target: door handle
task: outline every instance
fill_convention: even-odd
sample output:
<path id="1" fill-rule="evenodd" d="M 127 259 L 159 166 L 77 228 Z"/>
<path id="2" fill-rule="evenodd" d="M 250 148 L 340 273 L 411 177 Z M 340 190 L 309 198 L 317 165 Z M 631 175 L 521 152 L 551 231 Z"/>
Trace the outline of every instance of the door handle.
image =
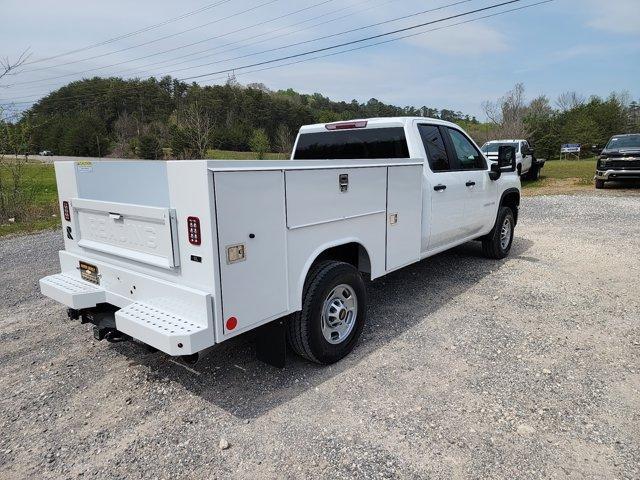
<path id="1" fill-rule="evenodd" d="M 435 186 L 434 185 L 434 190 L 437 191 L 443 191 L 448 187 L 445 185 L 440 184 Z"/>
<path id="2" fill-rule="evenodd" d="M 471 187 L 476 185 L 476 182 L 472 181 L 468 181 L 467 183 L 466 181 L 466 186 L 469 187 Z"/>

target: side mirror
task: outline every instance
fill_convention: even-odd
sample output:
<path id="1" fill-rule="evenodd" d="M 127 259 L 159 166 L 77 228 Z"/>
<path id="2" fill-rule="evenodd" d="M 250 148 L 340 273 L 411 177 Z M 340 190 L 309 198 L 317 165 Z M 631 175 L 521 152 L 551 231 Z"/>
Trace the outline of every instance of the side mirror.
<path id="1" fill-rule="evenodd" d="M 490 168 L 489 174 L 489 178 L 494 181 L 498 180 L 501 176 L 501 171 L 499 165 L 496 163 L 491 163 Z"/>
<path id="2" fill-rule="evenodd" d="M 498 162 L 491 165 L 489 176 L 491 180 L 498 180 L 501 176 L 502 172 L 512 172 L 516 171 L 516 147 L 504 145 L 499 147 L 498 154 Z"/>
<path id="3" fill-rule="evenodd" d="M 516 149 L 512 146 L 503 145 L 499 147 L 498 156 L 498 164 L 500 171 L 505 172 L 514 172 L 516 169 Z"/>

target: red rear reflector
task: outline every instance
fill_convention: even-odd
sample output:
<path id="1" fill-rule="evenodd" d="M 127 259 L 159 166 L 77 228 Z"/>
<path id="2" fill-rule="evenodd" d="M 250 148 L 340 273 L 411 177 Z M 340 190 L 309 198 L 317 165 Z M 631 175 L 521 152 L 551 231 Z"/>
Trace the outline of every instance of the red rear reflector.
<path id="1" fill-rule="evenodd" d="M 201 235 L 200 222 L 198 217 L 189 216 L 187 220 L 188 232 L 189 243 L 193 245 L 201 245 Z"/>
<path id="2" fill-rule="evenodd" d="M 63 201 L 63 211 L 64 217 L 66 221 L 71 221 L 70 212 L 69 202 L 67 201 Z"/>
<path id="3" fill-rule="evenodd" d="M 230 317 L 226 322 L 226 326 L 227 330 L 232 330 L 236 328 L 238 323 L 237 318 L 235 317 Z"/>
<path id="4" fill-rule="evenodd" d="M 341 130 L 345 129 L 364 128 L 367 126 L 368 121 L 357 121 L 353 122 L 347 122 L 327 124 L 324 126 L 328 130 Z"/>

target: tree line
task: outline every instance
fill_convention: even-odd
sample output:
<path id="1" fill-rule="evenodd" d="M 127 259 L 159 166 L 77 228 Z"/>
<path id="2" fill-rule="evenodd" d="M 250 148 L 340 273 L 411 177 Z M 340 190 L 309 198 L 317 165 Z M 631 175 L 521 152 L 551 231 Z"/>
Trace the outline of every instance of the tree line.
<path id="1" fill-rule="evenodd" d="M 585 146 L 583 155 L 593 155 L 592 146 L 602 147 L 613 134 L 640 131 L 640 106 L 625 93 L 612 93 L 607 99 L 594 96 L 586 98 L 575 92 L 564 93 L 553 101 L 544 95 L 527 101 L 524 85 L 518 84 L 498 100 L 485 102 L 483 108 L 488 120 L 481 123 L 475 117 L 448 109 L 390 105 L 373 98 L 366 102 L 334 101 L 318 93 L 302 94 L 292 89 L 273 91 L 262 84 L 241 85 L 232 77 L 223 85 L 204 86 L 184 83 L 170 77 L 129 80 L 97 77 L 71 83 L 45 96 L 13 122 L 0 120 L 0 152 L 22 155 L 48 149 L 58 155 L 155 159 L 160 158 L 206 158 L 210 149 L 253 151 L 259 159 L 269 152 L 289 153 L 300 125 L 360 118 L 398 116 L 420 116 L 437 118 L 461 124 L 479 144 L 491 139 L 526 138 L 535 146 L 537 156 L 550 159 L 558 158 L 562 143 L 579 143 Z"/>
<path id="2" fill-rule="evenodd" d="M 223 85 L 203 86 L 181 82 L 169 77 L 160 78 L 126 80 L 119 78 L 96 78 L 73 82 L 45 96 L 24 113 L 18 122 L 5 122 L 0 138 L 0 151 L 15 153 L 49 150 L 58 155 L 137 158 L 205 158 L 209 149 L 252 151 L 259 157 L 270 151 L 289 153 L 300 125 L 367 117 L 404 116 L 429 116 L 457 122 L 478 123 L 475 118 L 447 109 L 440 110 L 428 107 L 402 107 L 386 104 L 374 98 L 364 103 L 354 100 L 350 102 L 334 101 L 318 93 L 302 94 L 292 89 L 273 91 L 262 84 L 240 85 L 233 77 Z M 15 142 L 17 136 L 28 137 L 28 141 Z"/>
<path id="3" fill-rule="evenodd" d="M 587 98 L 576 92 L 565 92 L 552 102 L 547 96 L 543 95 L 527 101 L 525 97 L 525 88 L 523 84 L 518 84 L 497 101 L 484 103 L 483 108 L 489 121 L 471 128 L 471 133 L 479 143 L 492 139 L 528 139 L 535 149 L 537 157 L 550 159 L 559 158 L 561 144 L 576 143 L 582 145 L 581 157 L 592 156 L 598 153 L 613 135 L 625 133 L 640 133 L 640 106 L 637 101 L 632 101 L 626 92 L 613 92 L 606 98 L 595 96 Z"/>

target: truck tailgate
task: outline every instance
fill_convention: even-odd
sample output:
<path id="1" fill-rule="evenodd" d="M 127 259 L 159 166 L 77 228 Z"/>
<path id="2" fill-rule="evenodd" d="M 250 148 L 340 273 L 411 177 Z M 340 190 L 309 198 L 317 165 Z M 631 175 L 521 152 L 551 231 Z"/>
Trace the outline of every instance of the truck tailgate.
<path id="1" fill-rule="evenodd" d="M 169 269 L 179 265 L 176 219 L 174 210 L 167 208 L 75 198 L 71 202 L 76 223 L 75 230 L 79 246 L 85 248 L 155 266 Z"/>

